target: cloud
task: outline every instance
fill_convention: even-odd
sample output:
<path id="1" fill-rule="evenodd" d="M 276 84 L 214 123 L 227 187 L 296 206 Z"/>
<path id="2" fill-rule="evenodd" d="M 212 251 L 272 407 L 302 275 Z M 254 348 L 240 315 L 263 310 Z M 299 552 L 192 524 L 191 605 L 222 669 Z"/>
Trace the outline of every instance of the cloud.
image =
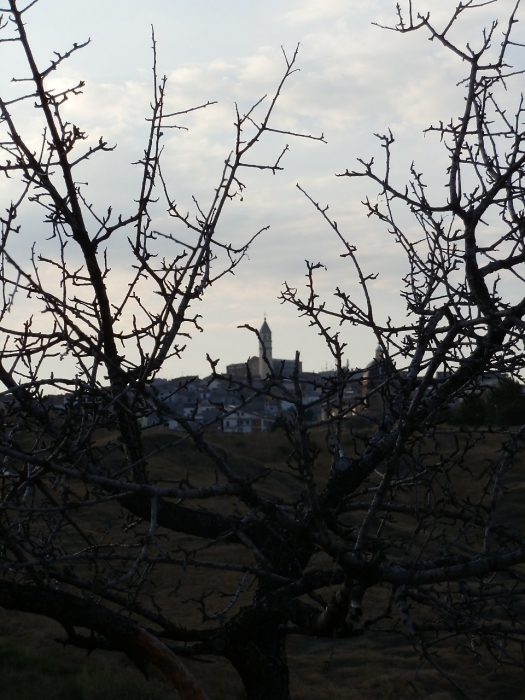
<path id="1" fill-rule="evenodd" d="M 326 0 L 322 3 L 317 2 L 317 0 L 308 0 L 300 2 L 295 2 L 292 9 L 284 11 L 281 15 L 281 20 L 295 26 L 319 23 L 325 24 L 327 20 L 346 20 L 350 19 L 359 21 L 359 14 L 368 17 L 371 13 L 375 14 L 380 5 L 376 0 L 330 0 Z"/>

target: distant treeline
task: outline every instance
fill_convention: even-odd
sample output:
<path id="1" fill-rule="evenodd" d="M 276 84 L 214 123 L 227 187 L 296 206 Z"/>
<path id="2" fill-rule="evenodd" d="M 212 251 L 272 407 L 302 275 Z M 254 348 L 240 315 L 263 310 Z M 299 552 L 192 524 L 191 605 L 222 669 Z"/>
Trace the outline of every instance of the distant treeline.
<path id="1" fill-rule="evenodd" d="M 465 398 L 457 409 L 445 411 L 443 415 L 443 422 L 459 425 L 475 426 L 480 425 L 490 425 L 496 427 L 514 426 L 525 423 L 525 397 L 521 384 L 507 377 L 497 387 L 480 394 L 473 393 Z"/>

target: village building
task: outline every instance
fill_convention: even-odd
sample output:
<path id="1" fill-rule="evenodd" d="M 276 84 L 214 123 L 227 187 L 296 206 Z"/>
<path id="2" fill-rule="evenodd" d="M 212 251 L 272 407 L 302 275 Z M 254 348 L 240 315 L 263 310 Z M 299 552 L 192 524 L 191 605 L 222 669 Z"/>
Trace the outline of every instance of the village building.
<path id="1" fill-rule="evenodd" d="M 228 433 L 241 433 L 264 432 L 269 431 L 275 420 L 275 417 L 264 416 L 258 413 L 250 412 L 242 410 L 236 410 L 222 420 L 223 432 Z"/>
<path id="2" fill-rule="evenodd" d="M 384 391 L 384 385 L 387 378 L 386 367 L 382 348 L 379 344 L 376 349 L 374 358 L 367 365 L 362 375 L 361 392 L 363 400 L 363 409 L 371 414 L 378 414 L 382 412 L 384 403 L 383 395 Z"/>
<path id="3" fill-rule="evenodd" d="M 236 379 L 246 378 L 248 373 L 253 377 L 264 379 L 272 370 L 274 374 L 284 377 L 291 377 L 295 371 L 296 365 L 296 361 L 291 359 L 279 359 L 273 357 L 272 337 L 272 333 L 265 316 L 263 323 L 259 331 L 259 351 L 258 356 L 252 356 L 245 362 L 226 365 L 226 375 Z M 298 367 L 298 371 L 302 373 L 302 364 L 299 360 Z"/>

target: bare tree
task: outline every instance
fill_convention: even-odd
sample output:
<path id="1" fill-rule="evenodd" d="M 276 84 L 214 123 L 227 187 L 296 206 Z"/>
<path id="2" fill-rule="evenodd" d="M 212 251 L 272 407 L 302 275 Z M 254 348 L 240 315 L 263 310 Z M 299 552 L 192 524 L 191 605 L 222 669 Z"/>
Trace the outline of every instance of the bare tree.
<path id="1" fill-rule="evenodd" d="M 291 446 L 275 487 L 274 474 L 250 468 L 213 445 L 204 428 L 160 397 L 153 382 L 169 357 L 182 354 L 189 330 L 198 324 L 191 307 L 220 276 L 235 270 L 252 241 L 236 249 L 219 235 L 218 223 L 226 205 L 242 191 L 241 167 L 279 171 L 284 150 L 272 165 L 247 162 L 249 151 L 269 131 L 287 134 L 270 121 L 282 87 L 295 69 L 296 53 L 286 60 L 285 73 L 265 112 L 261 102 L 245 115 L 237 111 L 235 143 L 208 209 L 198 205 L 196 218 L 182 213 L 161 168 L 161 134 L 189 111 L 164 113 L 166 80 L 158 80 L 156 66 L 149 138 L 141 160 L 142 180 L 132 214 L 97 213 L 76 175 L 85 160 L 111 148 L 102 140 L 81 150 L 86 134 L 62 117 L 63 103 L 82 89 L 82 83 L 60 93 L 47 88 L 48 76 L 83 45 L 77 44 L 42 69 L 35 62 L 23 20 L 35 2 L 21 8 L 11 0 L 2 20 L 3 46 L 21 45 L 27 60 L 31 91 L 1 103 L 3 174 L 19 181 L 19 195 L 2 214 L 2 345 L 0 375 L 3 385 L 0 606 L 49 616 L 63 625 L 69 643 L 80 647 L 124 650 L 139 664 L 156 663 L 183 697 L 205 697 L 179 660 L 180 656 L 223 655 L 241 675 L 249 700 L 289 698 L 285 642 L 288 634 L 349 638 L 401 623 L 421 655 L 468 697 L 467 691 L 440 666 L 434 651 L 451 637 L 477 655 L 482 646 L 500 662 L 522 665 L 525 548 L 522 522 L 509 522 L 501 498 L 517 455 L 522 449 L 524 428 L 497 432 L 499 453 L 481 462 L 470 456 L 490 429 L 460 433 L 442 426 L 448 406 L 476 389 L 489 371 L 520 378 L 523 368 L 523 275 L 525 225 L 523 101 L 518 96 L 513 117 L 504 104 L 521 72 L 509 66 L 505 56 L 521 47 L 511 38 L 520 8 L 518 1 L 502 32 L 494 22 L 477 48 L 456 46 L 449 38 L 452 28 L 479 5 L 460 3 L 445 28 L 437 28 L 429 16 L 398 8 L 397 33 L 423 31 L 468 66 L 461 117 L 430 127 L 448 152 L 447 192 L 439 202 L 430 201 L 423 176 L 413 166 L 408 186 L 396 187 L 390 172 L 394 139 L 391 133 L 379 137 L 386 156 L 383 171 L 367 160 L 341 177 L 364 177 L 378 188 L 378 197 L 364 202 L 369 214 L 382 222 L 406 254 L 407 271 L 400 294 L 408 314 L 402 325 L 380 322 L 374 310 L 370 275 L 360 265 L 356 249 L 313 195 L 304 193 L 333 232 L 361 285 L 363 304 L 339 288 L 334 309 L 315 293 L 316 264 L 309 264 L 306 295 L 287 285 L 282 293 L 326 340 L 337 369 L 330 378 L 303 378 L 298 361 L 291 376 L 268 361 L 265 379 L 224 377 L 211 359 L 211 380 L 220 381 L 247 406 L 261 397 L 287 400 L 293 407 L 284 421 Z M 350 324 L 374 332 L 379 354 L 363 375 L 344 367 L 344 346 L 332 325 Z M 220 606 L 204 592 L 194 602 L 203 622 L 192 627 L 180 625 L 177 592 L 204 569 L 229 601 Z M 127 240 L 133 273 L 127 288 L 111 298 L 111 263 L 105 249 L 113 239 Z M 20 247 L 19 211 L 30 205 L 44 213 L 48 236 Z M 176 419 L 182 432 L 169 441 L 149 442 L 141 418 L 153 414 Z M 15 111 L 35 103 L 44 124 L 40 148 L 16 125 Z M 170 215 L 186 233 L 153 231 L 151 216 L 160 189 Z M 183 451 L 190 441 L 200 452 L 206 478 L 195 477 Z M 332 458 L 329 472 L 322 467 L 314 438 L 323 432 Z M 406 207 L 420 228 L 416 238 L 399 225 L 399 206 Z M 167 474 L 158 468 L 158 458 L 175 450 L 182 456 Z M 363 391 L 350 402 L 345 388 L 359 375 Z M 47 397 L 51 390 L 68 399 L 58 412 Z M 63 377 L 56 376 L 59 358 L 73 369 Z M 157 297 L 155 308 L 140 299 L 151 289 Z M 33 302 L 27 319 L 19 312 L 28 296 Z M 325 407 L 321 419 L 311 420 L 314 405 Z M 228 407 L 220 405 L 219 421 L 228 417 Z M 313 405 L 305 393 L 318 392 Z"/>

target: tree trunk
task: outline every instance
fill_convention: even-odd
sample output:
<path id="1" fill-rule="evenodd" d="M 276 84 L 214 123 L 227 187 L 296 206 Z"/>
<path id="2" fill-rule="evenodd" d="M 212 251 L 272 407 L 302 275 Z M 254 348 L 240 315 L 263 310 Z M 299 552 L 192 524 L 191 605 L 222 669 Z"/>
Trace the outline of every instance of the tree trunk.
<path id="1" fill-rule="evenodd" d="M 289 700 L 289 676 L 285 648 L 285 639 L 276 627 L 274 622 L 255 630 L 253 635 L 231 645 L 228 655 L 231 662 L 241 677 L 246 691 L 246 700 Z"/>

